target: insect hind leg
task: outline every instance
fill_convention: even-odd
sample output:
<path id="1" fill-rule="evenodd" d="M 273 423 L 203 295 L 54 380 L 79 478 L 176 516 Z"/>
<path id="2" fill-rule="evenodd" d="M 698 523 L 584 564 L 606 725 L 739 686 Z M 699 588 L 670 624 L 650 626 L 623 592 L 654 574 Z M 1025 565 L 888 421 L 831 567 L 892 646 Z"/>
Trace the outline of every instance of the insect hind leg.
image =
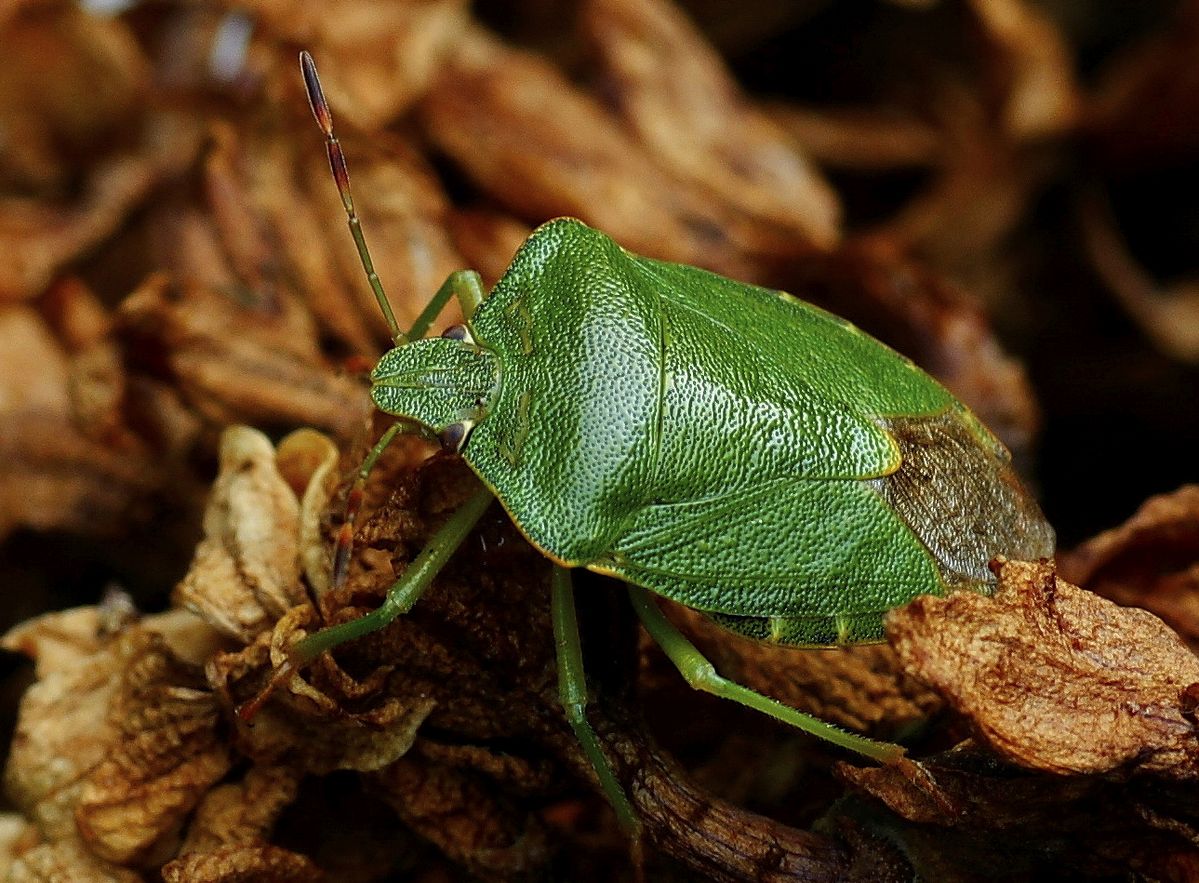
<path id="1" fill-rule="evenodd" d="M 836 745 L 885 763 L 896 761 L 906 753 L 901 746 L 875 740 L 846 731 L 788 706 L 719 675 L 710 661 L 669 622 L 645 589 L 628 584 L 629 595 L 635 610 L 645 628 L 692 687 L 749 707 Z"/>

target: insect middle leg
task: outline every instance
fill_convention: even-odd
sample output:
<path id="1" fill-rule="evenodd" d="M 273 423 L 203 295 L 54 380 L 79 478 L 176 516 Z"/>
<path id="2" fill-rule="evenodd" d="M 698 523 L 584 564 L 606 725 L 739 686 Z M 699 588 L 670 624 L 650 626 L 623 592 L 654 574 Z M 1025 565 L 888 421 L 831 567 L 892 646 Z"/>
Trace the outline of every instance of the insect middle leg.
<path id="1" fill-rule="evenodd" d="M 752 708 L 790 725 L 842 747 L 884 763 L 894 762 L 904 756 L 905 750 L 899 745 L 878 741 L 843 730 L 721 676 L 710 661 L 667 619 L 645 589 L 628 584 L 628 592 L 635 610 L 645 628 L 692 687 Z"/>
<path id="2" fill-rule="evenodd" d="M 587 717 L 588 695 L 570 573 L 567 569 L 555 566 L 551 578 L 551 607 L 558 668 L 559 698 L 566 716 L 585 754 L 596 774 L 603 792 L 613 808 L 622 827 L 634 838 L 640 835 L 641 826 L 636 813 L 615 774 Z"/>

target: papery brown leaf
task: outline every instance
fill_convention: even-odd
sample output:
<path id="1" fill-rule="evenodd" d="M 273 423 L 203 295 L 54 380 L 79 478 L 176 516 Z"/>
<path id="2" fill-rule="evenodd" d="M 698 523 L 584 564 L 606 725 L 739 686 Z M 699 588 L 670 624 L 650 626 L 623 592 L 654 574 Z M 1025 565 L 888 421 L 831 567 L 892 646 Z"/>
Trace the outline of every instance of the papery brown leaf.
<path id="1" fill-rule="evenodd" d="M 83 534 L 112 535 L 130 521 L 135 504 L 153 489 L 156 479 L 146 458 L 107 448 L 80 435 L 72 420 L 33 411 L 7 415 L 0 423 L 0 537 L 21 526 L 39 529 L 69 529 Z"/>
<path id="2" fill-rule="evenodd" d="M 555 68 L 535 56 L 509 49 L 477 29 L 466 34 L 419 108 L 428 135 L 490 194 L 522 216 L 538 221 L 561 215 L 576 216 L 602 229 L 631 250 L 714 269 L 737 278 L 755 279 L 754 267 L 733 247 L 717 209 L 657 167 L 639 146 L 621 132 L 593 99 L 572 87 Z"/>
<path id="3" fill-rule="evenodd" d="M 348 434 L 365 414 L 366 394 L 358 383 L 323 366 L 310 320 L 302 307 L 283 300 L 281 310 L 240 307 L 231 297 L 210 288 L 191 287 L 177 288 L 166 276 L 151 277 L 122 303 L 119 314 L 123 329 L 143 351 L 143 359 L 158 351 L 166 360 L 167 366 L 189 404 L 205 417 L 222 425 L 245 421 L 261 425 L 310 425 Z"/>
<path id="4" fill-rule="evenodd" d="M 231 427 L 221 436 L 220 469 L 204 517 L 205 536 L 197 548 L 189 572 L 175 589 L 175 603 L 194 609 L 216 629 L 246 644 L 273 624 L 283 613 L 306 599 L 300 580 L 300 505 L 293 488 L 279 475 L 274 447 L 265 435 L 246 427 Z"/>
<path id="5" fill-rule="evenodd" d="M 550 850 L 546 831 L 536 817 L 491 794 L 483 784 L 459 770 L 405 756 L 372 776 L 383 796 L 406 824 L 479 879 L 498 880 L 523 879 L 547 864 Z"/>
<path id="6" fill-rule="evenodd" d="M 781 240 L 779 245 L 800 252 L 806 247 L 830 247 L 838 241 L 840 206 L 836 193 L 769 117 L 750 104 L 713 48 L 674 5 L 658 0 L 592 0 L 584 5 L 584 23 L 603 60 L 605 74 L 614 81 L 614 97 L 627 124 L 658 161 L 683 180 L 760 223 Z"/>
<path id="7" fill-rule="evenodd" d="M 386 289 L 401 330 L 407 330 L 451 272 L 469 265 L 457 252 L 447 231 L 449 203 L 427 161 L 404 140 L 381 133 L 368 138 L 348 139 L 343 147 L 349 157 L 352 185 L 377 271 Z M 390 338 L 361 266 L 361 260 L 346 229 L 345 214 L 321 150 L 311 136 L 301 142 L 303 160 L 299 164 L 301 179 L 305 181 L 331 264 L 340 270 L 341 285 L 324 293 L 328 305 L 325 311 L 347 310 L 353 303 L 377 340 Z M 458 303 L 450 303 L 445 324 L 457 322 Z M 316 313 L 317 294 L 310 285 L 307 296 Z M 298 249 L 312 249 L 312 241 L 299 238 Z M 378 350 L 373 346 L 363 352 L 374 355 Z"/>
<path id="8" fill-rule="evenodd" d="M 147 139 L 157 152 L 146 155 L 139 153 L 117 155 L 100 161 L 90 172 L 78 198 L 69 204 L 10 198 L 0 202 L 0 249 L 10 258 L 0 266 L 0 300 L 28 299 L 42 291 L 64 264 L 76 258 L 112 233 L 129 212 L 142 200 L 159 179 L 194 152 L 197 141 L 194 130 L 169 119 L 153 121 Z"/>
<path id="9" fill-rule="evenodd" d="M 74 356 L 69 355 L 38 314 L 28 307 L 13 304 L 0 312 L 0 431 L 0 537 L 21 526 L 43 529 L 64 528 L 86 533 L 114 533 L 129 520 L 135 503 L 146 496 L 158 480 L 142 445 L 128 433 L 117 428 L 120 418 L 113 395 L 120 390 L 122 372 L 109 343 L 88 344 Z"/>
<path id="10" fill-rule="evenodd" d="M 1121 607 L 1057 578 L 1052 564 L 1006 562 L 999 568 L 999 587 L 993 598 L 962 591 L 943 598 L 924 596 L 887 615 L 887 634 L 907 672 L 932 686 L 969 723 L 982 741 L 998 755 L 1021 767 L 1057 773 L 1143 775 L 1190 781 L 1199 776 L 1199 740 L 1183 706 L 1182 693 L 1199 680 L 1199 661 L 1170 629 L 1146 611 Z"/>
<path id="11" fill-rule="evenodd" d="M 69 356 L 67 385 L 73 418 L 80 430 L 90 438 L 128 449 L 140 444 L 125 426 L 123 401 L 126 391 L 126 380 L 122 355 L 112 334 L 113 321 L 92 290 L 78 278 L 67 277 L 52 285 L 43 300 L 42 309 L 52 323 Z"/>
<path id="12" fill-rule="evenodd" d="M 150 78 L 150 68 L 131 29 L 118 18 L 94 16 L 74 5 L 63 3 L 12 3 L 12 11 L 0 16 L 0 43 L 6 46 L 6 75 L 0 81 L 0 127 L 5 133 L 5 150 L 0 156 L 0 184 L 27 190 L 67 190 L 79 170 L 79 157 L 105 141 L 120 140 L 121 129 L 129 126 L 136 116 Z"/>
<path id="13" fill-rule="evenodd" d="M 1124 524 L 1102 533 L 1062 556 L 1059 561 L 1060 571 L 1066 579 L 1122 604 L 1143 607 L 1161 617 L 1195 648 L 1199 645 L 1199 485 L 1186 485 L 1171 493 L 1149 498 Z"/>
<path id="14" fill-rule="evenodd" d="M 865 815 L 904 844 L 904 852 L 921 878 L 950 881 L 1040 879 L 1050 867 L 1058 878 L 1079 875 L 1084 879 L 1108 879 L 1138 872 L 1162 880 L 1190 880 L 1199 865 L 1199 850 L 1195 849 L 1196 819 L 1189 809 L 1188 788 L 1131 788 L 1096 777 L 1046 775 L 997 764 L 992 757 L 967 743 L 949 752 L 917 763 L 909 761 L 873 768 L 839 767 L 843 778 L 884 805 L 901 820 Z"/>

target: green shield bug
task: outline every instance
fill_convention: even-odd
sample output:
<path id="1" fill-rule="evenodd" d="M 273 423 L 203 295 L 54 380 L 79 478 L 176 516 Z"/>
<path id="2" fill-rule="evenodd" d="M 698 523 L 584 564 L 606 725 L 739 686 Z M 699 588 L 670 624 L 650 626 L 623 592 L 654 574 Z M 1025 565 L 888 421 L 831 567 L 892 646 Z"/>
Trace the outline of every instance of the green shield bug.
<path id="1" fill-rule="evenodd" d="M 495 497 L 525 536 L 553 563 L 552 599 L 562 705 L 623 824 L 636 830 L 636 814 L 610 768 L 586 717 L 586 691 L 568 569 L 582 567 L 624 580 L 642 623 L 693 686 L 740 702 L 876 760 L 894 759 L 903 749 L 847 733 L 723 678 L 663 616 L 651 596 L 660 595 L 702 612 L 734 632 L 788 646 L 823 646 L 881 640 L 884 613 L 918 595 L 965 588 L 986 592 L 994 585 L 987 563 L 998 554 L 1029 560 L 1053 555 L 1054 533 L 1015 476 L 1003 445 L 950 393 L 906 359 L 839 318 L 781 292 L 733 281 L 699 269 L 638 257 L 576 219 L 555 219 L 534 231 L 488 296 L 472 270 L 452 274 L 407 334 L 400 333 L 373 268 L 350 196 L 346 167 L 312 59 L 303 52 L 301 69 L 359 252 L 396 343 L 371 373 L 373 401 L 400 420 L 377 444 L 359 471 L 357 491 L 382 450 L 401 431 L 418 428 L 463 457 L 485 486 L 439 530 L 374 613 L 318 632 L 294 645 L 282 678 L 330 647 L 378 628 L 410 608 Z M 451 297 L 459 298 L 466 321 L 440 338 L 424 338 L 428 325 Z M 344 577 L 357 498 L 352 492 L 349 516 L 335 555 L 335 583 Z"/>

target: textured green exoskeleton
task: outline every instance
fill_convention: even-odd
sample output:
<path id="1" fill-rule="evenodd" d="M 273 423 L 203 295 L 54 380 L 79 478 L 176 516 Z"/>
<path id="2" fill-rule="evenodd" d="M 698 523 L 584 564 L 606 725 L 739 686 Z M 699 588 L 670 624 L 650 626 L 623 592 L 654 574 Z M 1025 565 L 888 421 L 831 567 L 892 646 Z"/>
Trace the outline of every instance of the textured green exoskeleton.
<path id="1" fill-rule="evenodd" d="M 993 587 L 988 561 L 998 555 L 1031 560 L 1053 554 L 1054 533 L 1015 476 L 1005 449 L 963 404 L 911 362 L 835 316 L 781 292 L 732 281 L 699 269 L 638 257 L 576 219 L 556 219 L 535 230 L 487 297 L 473 272 L 452 275 L 411 334 L 401 336 L 370 375 L 377 407 L 439 437 L 463 457 L 529 540 L 556 564 L 553 594 L 564 704 L 612 803 L 631 827 L 636 819 L 585 717 L 586 696 L 567 569 L 581 567 L 626 580 L 642 621 L 693 684 L 747 704 L 875 758 L 894 757 L 898 748 L 847 734 L 723 679 L 664 618 L 644 589 L 708 614 L 728 629 L 778 644 L 816 646 L 880 640 L 884 612 L 921 594 Z M 293 652 L 296 663 L 381 625 L 412 605 L 490 499 L 482 493 L 434 539 L 374 615 L 308 637 Z M 309 58 L 304 72 L 356 237 L 360 241 L 342 159 Z M 462 303 L 466 325 L 435 339 L 419 339 L 441 305 L 455 293 Z"/>

